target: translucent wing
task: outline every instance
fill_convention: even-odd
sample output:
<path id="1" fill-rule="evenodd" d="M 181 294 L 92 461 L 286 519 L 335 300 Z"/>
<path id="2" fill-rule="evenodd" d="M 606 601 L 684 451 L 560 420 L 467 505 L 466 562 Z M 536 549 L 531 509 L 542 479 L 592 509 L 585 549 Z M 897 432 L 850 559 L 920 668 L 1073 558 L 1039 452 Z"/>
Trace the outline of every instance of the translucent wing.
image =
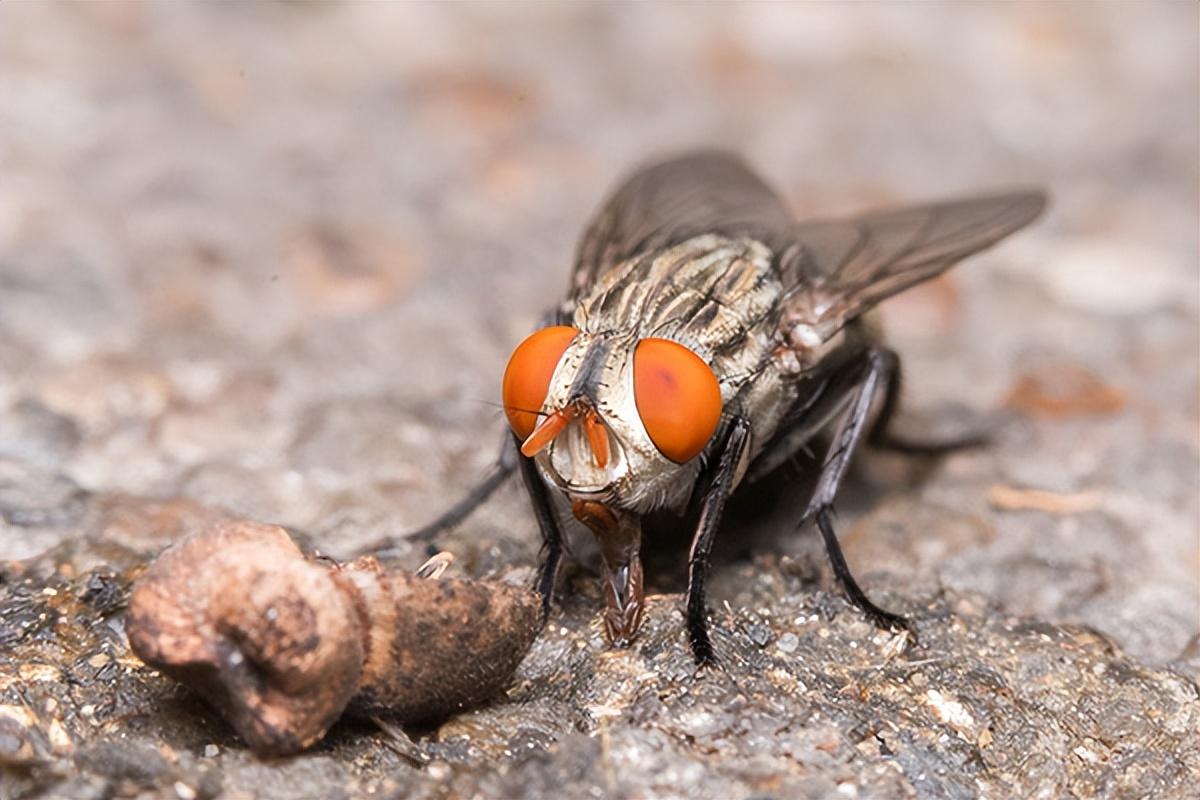
<path id="1" fill-rule="evenodd" d="M 1034 220 L 1046 205 L 1046 197 L 1041 191 L 1017 191 L 864 214 L 847 219 L 803 222 L 793 226 L 790 245 L 781 254 L 780 269 L 788 294 L 787 306 L 789 322 L 807 324 L 825 339 L 847 322 L 888 297 L 938 275 L 962 259 L 992 245 Z"/>
<path id="2" fill-rule="evenodd" d="M 775 193 L 737 157 L 719 152 L 702 152 L 659 163 L 634 173 L 609 198 L 587 228 L 579 248 L 572 283 L 573 292 L 580 293 L 595 283 L 608 269 L 637 254 L 665 248 L 702 234 L 716 233 L 733 237 L 750 236 L 770 245 L 783 243 L 795 222 Z"/>
<path id="3" fill-rule="evenodd" d="M 571 287 L 576 296 L 586 291 L 609 269 L 635 255 L 662 249 L 705 233 L 755 238 L 774 250 L 785 293 L 788 324 L 808 325 L 823 339 L 883 299 L 943 272 L 958 261 L 993 244 L 1035 219 L 1045 206 L 1045 195 L 1037 191 L 1018 191 L 864 214 L 844 219 L 795 222 L 777 195 L 738 158 L 722 152 L 702 152 L 666 161 L 637 171 L 609 198 L 588 227 L 579 248 Z"/>

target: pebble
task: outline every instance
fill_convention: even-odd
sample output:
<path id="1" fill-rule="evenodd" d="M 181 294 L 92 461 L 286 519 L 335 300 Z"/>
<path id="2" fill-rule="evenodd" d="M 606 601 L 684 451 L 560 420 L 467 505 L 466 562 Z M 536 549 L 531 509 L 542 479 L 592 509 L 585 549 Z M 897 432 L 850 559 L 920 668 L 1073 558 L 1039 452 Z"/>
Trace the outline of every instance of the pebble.
<path id="1" fill-rule="evenodd" d="M 777 642 L 776 646 L 781 652 L 789 654 L 795 652 L 799 644 L 799 639 L 795 634 L 789 633 L 784 633 Z"/>
<path id="2" fill-rule="evenodd" d="M 764 647 L 770 640 L 771 636 L 770 630 L 766 626 L 758 624 L 752 624 L 747 627 L 746 632 L 751 641 L 760 647 Z"/>
<path id="3" fill-rule="evenodd" d="M 1051 252 L 1042 268 L 1036 274 L 1043 285 L 1055 299 L 1064 304 L 1081 310 L 1117 316 L 1131 316 L 1167 307 L 1189 292 L 1185 282 L 1185 273 L 1169 254 L 1138 243 L 1114 240 L 1081 239 L 1064 243 Z"/>

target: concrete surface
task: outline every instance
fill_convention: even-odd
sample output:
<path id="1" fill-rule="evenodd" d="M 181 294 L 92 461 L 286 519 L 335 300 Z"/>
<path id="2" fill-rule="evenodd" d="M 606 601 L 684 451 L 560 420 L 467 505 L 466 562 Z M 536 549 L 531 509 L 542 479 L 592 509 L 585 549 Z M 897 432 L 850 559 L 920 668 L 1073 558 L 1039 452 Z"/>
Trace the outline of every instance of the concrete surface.
<path id="1" fill-rule="evenodd" d="M 895 5 L 303 4 L 0 3 L 0 18 L 0 797 L 296 797 L 1189 797 L 1200 783 L 1200 270 L 1197 259 L 1200 63 L 1193 3 Z M 650 156 L 701 144 L 736 148 L 773 179 L 801 216 L 1018 184 L 1046 185 L 1054 206 L 1037 227 L 884 309 L 907 370 L 906 426 L 929 431 L 964 416 L 1004 421 L 993 446 L 935 461 L 866 454 L 837 511 L 848 559 L 871 593 L 919 619 L 920 646 L 907 649 L 869 627 L 835 590 L 816 537 L 793 531 L 795 491 L 786 480 L 726 529 L 710 602 L 723 668 L 693 675 L 677 596 L 686 542 L 664 539 L 646 577 L 654 597 L 642 638 L 630 652 L 606 651 L 598 625 L 599 596 L 585 568 L 567 571 L 562 602 L 505 700 L 414 735 L 434 760 L 418 769 L 372 724 L 348 721 L 308 755 L 261 762 L 207 708 L 129 655 L 120 625 L 128 583 L 160 547 L 222 512 L 285 525 L 306 545 L 339 556 L 421 525 L 484 474 L 502 429 L 497 386 L 509 350 L 565 288 L 573 245 L 589 214 L 622 172 Z M 538 544 L 532 516 L 515 484 L 444 540 L 460 576 L 501 576 L 534 564 Z M 410 569 L 426 557 L 415 544 L 396 559 Z"/>

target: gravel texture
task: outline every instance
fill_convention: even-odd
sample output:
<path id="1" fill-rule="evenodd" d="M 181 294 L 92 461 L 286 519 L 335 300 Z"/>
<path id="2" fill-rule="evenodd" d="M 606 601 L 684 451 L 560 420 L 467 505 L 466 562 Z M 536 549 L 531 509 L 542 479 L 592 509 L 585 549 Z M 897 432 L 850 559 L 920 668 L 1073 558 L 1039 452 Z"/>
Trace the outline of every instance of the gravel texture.
<path id="1" fill-rule="evenodd" d="M 0 2 L 0 797 L 278 797 L 1190 797 L 1200 783 L 1200 248 L 1200 53 L 1197 6 L 1185 3 L 897 5 L 301 4 L 44 4 Z M 566 570 L 562 599 L 504 699 L 410 735 L 432 760 L 417 767 L 403 742 L 366 721 L 343 721 L 313 751 L 288 759 L 257 759 L 203 703 L 131 656 L 121 626 L 130 583 L 163 546 L 225 514 L 284 525 L 302 545 L 342 558 L 424 523 L 485 473 L 501 436 L 498 383 L 509 350 L 565 288 L 575 238 L 617 176 L 648 156 L 715 144 L 743 152 L 805 216 L 1027 183 L 1048 187 L 1054 205 L 1038 225 L 947 276 L 886 304 L 883 317 L 906 365 L 905 426 L 920 433 L 984 422 L 998 429 L 992 445 L 934 461 L 865 453 L 837 509 L 848 560 L 873 596 L 917 619 L 917 645 L 872 629 L 834 587 L 817 536 L 794 528 L 805 464 L 743 503 L 724 530 L 710 598 L 721 667 L 696 675 L 683 634 L 680 594 L 687 541 L 664 536 L 647 559 L 649 603 L 643 634 L 630 651 L 607 650 L 598 620 L 602 601 L 586 564 Z M 536 562 L 535 524 L 516 482 L 438 544 L 456 554 L 451 575 L 510 579 Z M 423 543 L 400 546 L 395 561 L 412 570 L 428 556 Z"/>

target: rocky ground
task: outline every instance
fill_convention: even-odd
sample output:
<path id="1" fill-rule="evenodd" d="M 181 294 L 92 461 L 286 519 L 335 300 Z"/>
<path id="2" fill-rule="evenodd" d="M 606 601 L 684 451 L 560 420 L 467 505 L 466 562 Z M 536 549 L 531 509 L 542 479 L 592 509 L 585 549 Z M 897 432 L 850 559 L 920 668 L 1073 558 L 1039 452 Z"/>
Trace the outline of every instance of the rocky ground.
<path id="1" fill-rule="evenodd" d="M 6 3 L 0 18 L 0 797 L 1009 797 L 1189 797 L 1200 783 L 1200 272 L 1197 261 L 1198 19 L 1194 4 L 893 6 L 756 5 L 738 6 Z M 918 620 L 916 645 L 873 630 L 838 594 L 812 531 L 793 531 L 803 463 L 743 505 L 726 527 L 710 600 L 721 667 L 696 675 L 682 633 L 680 584 L 686 541 L 659 541 L 647 568 L 652 597 L 642 638 L 627 652 L 606 649 L 599 624 L 600 596 L 586 565 L 566 571 L 562 602 L 503 699 L 434 728 L 408 731 L 433 760 L 421 768 L 372 723 L 349 719 L 306 755 L 259 760 L 194 696 L 143 666 L 127 651 L 121 616 L 130 583 L 159 548 L 225 514 L 284 524 L 303 545 L 340 557 L 424 523 L 486 472 L 502 429 L 496 390 L 508 351 L 564 288 L 575 236 L 616 176 L 647 156 L 699 144 L 737 148 L 772 178 L 802 216 L 1015 184 L 1046 185 L 1055 201 L 1042 223 L 956 272 L 890 303 L 883 314 L 907 368 L 904 425 L 919 433 L 978 418 L 999 425 L 992 446 L 933 461 L 867 453 L 837 509 L 848 560 L 874 596 Z M 441 540 L 459 576 L 510 577 L 536 562 L 536 527 L 517 486 Z M 407 569 L 425 560 L 425 545 L 405 544 L 395 560 Z"/>

